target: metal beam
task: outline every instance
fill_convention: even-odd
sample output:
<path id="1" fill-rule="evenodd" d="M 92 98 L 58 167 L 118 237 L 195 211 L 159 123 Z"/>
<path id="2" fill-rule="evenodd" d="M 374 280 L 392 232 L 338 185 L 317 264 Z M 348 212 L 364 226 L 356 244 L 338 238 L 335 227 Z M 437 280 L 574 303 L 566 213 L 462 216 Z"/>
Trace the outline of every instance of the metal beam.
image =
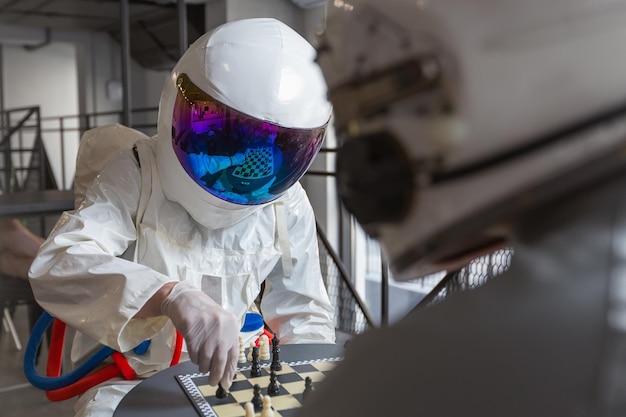
<path id="1" fill-rule="evenodd" d="M 179 50 L 179 56 L 182 56 L 187 49 L 188 45 L 187 13 L 186 4 L 185 0 L 178 0 L 177 3 L 178 30 Z"/>
<path id="2" fill-rule="evenodd" d="M 120 12 L 121 42 L 121 51 L 123 96 L 122 111 L 122 124 L 130 127 L 132 125 L 131 114 L 131 78 L 130 63 L 131 59 L 130 54 L 130 34 L 129 9 L 128 0 L 120 0 Z"/>
<path id="3" fill-rule="evenodd" d="M 5 114 L 4 109 L 5 111 L 4 98 L 4 69 L 3 71 L 4 66 L 3 53 L 3 46 L 0 42 L 0 139 L 4 135 L 6 123 L 5 122 Z"/>

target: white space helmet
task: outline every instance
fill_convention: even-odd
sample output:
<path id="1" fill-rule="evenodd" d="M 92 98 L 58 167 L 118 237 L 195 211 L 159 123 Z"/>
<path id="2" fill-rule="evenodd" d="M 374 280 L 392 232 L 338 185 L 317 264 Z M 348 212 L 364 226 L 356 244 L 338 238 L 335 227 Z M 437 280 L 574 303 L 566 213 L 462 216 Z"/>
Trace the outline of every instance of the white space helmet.
<path id="1" fill-rule="evenodd" d="M 326 86 L 321 72 L 315 61 L 316 52 L 312 45 L 292 29 L 279 21 L 268 18 L 256 18 L 227 23 L 202 36 L 190 46 L 175 67 L 166 83 L 160 100 L 158 130 L 157 161 L 162 186 L 168 199 L 178 202 L 199 222 L 210 228 L 219 228 L 233 224 L 284 194 L 307 170 L 323 142 L 332 108 L 326 97 Z"/>
<path id="2" fill-rule="evenodd" d="M 326 77 L 338 135 L 343 144 L 337 158 L 338 185 L 342 201 L 371 235 L 378 237 L 389 257 L 397 279 L 410 279 L 431 271 L 432 263 L 454 258 L 503 239 L 503 227 L 530 210 L 625 168 L 622 158 L 626 135 L 624 119 L 626 96 L 626 7 L 614 1 L 542 0 L 495 2 L 488 0 L 349 0 L 329 4 L 326 29 L 319 39 L 318 60 Z"/>

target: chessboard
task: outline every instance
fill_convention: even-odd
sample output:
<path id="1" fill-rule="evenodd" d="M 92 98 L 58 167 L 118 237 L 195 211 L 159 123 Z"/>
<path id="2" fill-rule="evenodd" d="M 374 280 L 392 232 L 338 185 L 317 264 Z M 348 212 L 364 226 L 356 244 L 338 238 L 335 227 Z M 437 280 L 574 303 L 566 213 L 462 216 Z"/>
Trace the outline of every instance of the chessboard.
<path id="1" fill-rule="evenodd" d="M 261 369 L 261 376 L 251 377 L 250 373 L 252 366 L 239 367 L 229 393 L 225 398 L 217 398 L 216 393 L 217 387 L 207 385 L 207 374 L 196 373 L 192 374 L 176 375 L 177 380 L 193 404 L 201 417 L 241 417 L 245 416 L 244 404 L 252 400 L 254 384 L 261 386 L 262 395 L 267 395 L 267 389 L 270 379 L 270 362 L 262 361 L 260 365 Z M 271 396 L 271 402 L 275 417 L 294 417 L 303 402 L 303 393 L 305 389 L 305 379 L 309 376 L 314 385 L 323 379 L 328 372 L 332 370 L 341 358 L 340 357 L 292 362 L 281 362 L 282 369 L 276 373 L 279 389 L 278 394 Z M 260 416 L 259 410 L 255 415 Z"/>
<path id="2" fill-rule="evenodd" d="M 243 163 L 235 168 L 232 174 L 233 176 L 244 179 L 260 179 L 272 175 L 274 170 L 273 161 L 273 149 L 270 147 L 247 149 L 246 151 Z"/>

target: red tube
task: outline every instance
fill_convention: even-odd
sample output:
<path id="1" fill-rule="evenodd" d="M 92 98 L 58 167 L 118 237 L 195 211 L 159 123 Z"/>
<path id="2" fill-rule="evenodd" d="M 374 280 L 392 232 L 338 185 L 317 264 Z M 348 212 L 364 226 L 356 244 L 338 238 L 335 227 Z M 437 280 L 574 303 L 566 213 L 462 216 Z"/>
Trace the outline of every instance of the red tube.
<path id="1" fill-rule="evenodd" d="M 62 388 L 46 391 L 46 397 L 51 401 L 63 401 L 83 393 L 89 389 L 112 378 L 122 375 L 127 380 L 135 379 L 136 373 L 130 365 L 124 355 L 119 352 L 113 352 L 111 356 L 114 362 L 87 375 L 74 383 Z M 47 367 L 47 376 L 54 377 L 59 377 L 61 373 L 62 356 L 66 324 L 55 318 L 53 325 Z M 175 344 L 174 350 L 170 365 L 170 367 L 179 363 L 182 350 L 183 338 L 180 332 L 176 331 Z"/>
<path id="2" fill-rule="evenodd" d="M 46 391 L 46 397 L 51 401 L 63 401 L 83 393 L 94 386 L 99 384 L 119 375 L 120 371 L 115 362 L 87 375 L 78 381 L 65 387 L 53 390 Z"/>
<path id="3" fill-rule="evenodd" d="M 66 324 L 60 320 L 55 318 L 53 322 L 50 340 L 47 365 L 47 377 L 58 377 L 61 375 L 62 359 L 66 326 Z"/>
<path id="4" fill-rule="evenodd" d="M 136 373 L 130 365 L 125 357 L 122 353 L 118 352 L 112 352 L 111 356 L 117 366 L 123 377 L 127 380 L 131 380 L 136 377 Z"/>
<path id="5" fill-rule="evenodd" d="M 179 363 L 182 350 L 182 346 L 183 338 L 180 332 L 176 331 L 175 345 L 173 355 L 169 366 L 173 366 Z"/>

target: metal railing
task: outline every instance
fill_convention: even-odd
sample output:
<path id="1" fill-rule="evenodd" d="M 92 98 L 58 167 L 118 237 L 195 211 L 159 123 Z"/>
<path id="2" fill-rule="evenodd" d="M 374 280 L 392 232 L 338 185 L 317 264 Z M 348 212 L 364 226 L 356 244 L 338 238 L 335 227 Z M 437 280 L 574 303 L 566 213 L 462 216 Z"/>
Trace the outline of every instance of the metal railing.
<path id="1" fill-rule="evenodd" d="M 84 133 L 92 128 L 109 124 L 122 123 L 123 117 L 123 111 L 109 111 L 105 112 L 101 112 L 53 117 L 41 117 L 41 132 L 44 137 L 55 135 L 58 139 L 58 153 L 61 155 L 66 155 L 66 143 L 69 138 L 80 138 Z M 156 123 L 158 111 L 158 107 L 151 107 L 147 108 L 132 109 L 132 122 L 130 126 L 150 136 L 156 133 Z M 65 158 L 61 158 L 61 168 L 60 166 L 61 177 L 59 183 L 59 188 L 69 188 L 63 184 L 68 184 L 66 176 L 66 162 Z"/>
<path id="2" fill-rule="evenodd" d="M 5 193 L 9 193 L 27 190 L 40 190 L 45 188 L 46 182 L 46 172 L 45 153 L 43 149 L 39 107 L 27 107 L 8 110 L 2 116 L 2 136 L 0 142 L 0 151 L 3 156 L 0 163 L 0 190 Z"/>
<path id="3" fill-rule="evenodd" d="M 353 335 L 361 333 L 369 327 L 375 327 L 375 323 L 363 301 L 354 286 L 353 281 L 336 252 L 333 249 L 320 225 L 318 223 L 317 230 L 320 254 L 320 260 L 323 278 L 332 304 L 335 308 L 335 325 L 336 329 L 345 333 Z"/>

